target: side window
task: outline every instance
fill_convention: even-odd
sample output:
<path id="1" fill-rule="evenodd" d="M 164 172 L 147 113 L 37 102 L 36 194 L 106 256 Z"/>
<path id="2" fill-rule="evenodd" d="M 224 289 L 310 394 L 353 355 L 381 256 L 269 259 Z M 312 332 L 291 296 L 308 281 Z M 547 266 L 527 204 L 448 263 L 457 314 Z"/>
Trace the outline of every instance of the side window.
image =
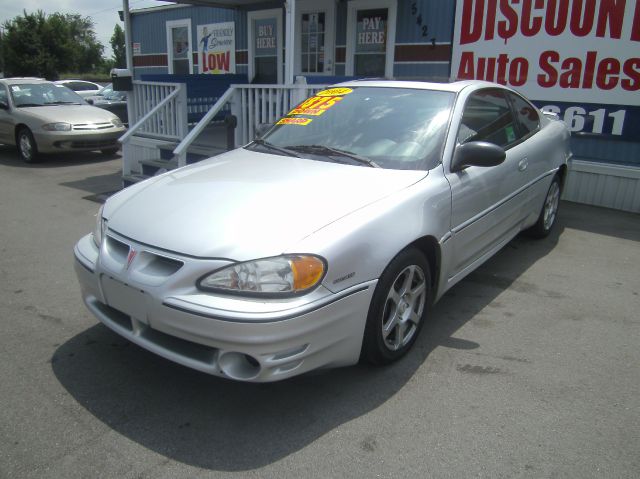
<path id="1" fill-rule="evenodd" d="M 6 104 L 8 104 L 8 95 L 5 87 L 3 86 L 5 85 L 0 85 L 0 102 L 2 102 Z"/>
<path id="2" fill-rule="evenodd" d="M 521 128 L 522 135 L 526 136 L 538 130 L 540 125 L 540 120 L 539 115 L 535 107 L 518 95 L 510 92 L 508 92 L 509 98 L 513 105 L 517 121 Z"/>
<path id="3" fill-rule="evenodd" d="M 505 147 L 514 142 L 518 139 L 517 131 L 511 109 L 502 90 L 496 89 L 486 89 L 473 93 L 469 98 L 465 106 L 457 139 L 460 144 L 472 141 L 485 141 Z"/>
<path id="4" fill-rule="evenodd" d="M 64 85 L 75 91 L 84 91 L 91 90 L 95 89 L 92 84 L 84 82 L 71 82 Z"/>

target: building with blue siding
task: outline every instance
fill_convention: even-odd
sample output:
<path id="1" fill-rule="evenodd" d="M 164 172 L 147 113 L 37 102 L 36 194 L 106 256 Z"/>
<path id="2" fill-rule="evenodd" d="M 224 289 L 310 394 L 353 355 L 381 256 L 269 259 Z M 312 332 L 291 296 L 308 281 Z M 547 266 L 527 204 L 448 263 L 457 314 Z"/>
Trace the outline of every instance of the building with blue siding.
<path id="1" fill-rule="evenodd" d="M 231 23 L 233 27 L 232 69 L 218 72 L 246 76 L 246 83 L 279 84 L 290 82 L 293 77 L 304 76 L 309 83 L 331 83 L 345 78 L 372 77 L 434 81 L 447 81 L 456 75 L 451 71 L 456 11 L 456 2 L 445 0 L 295 0 L 293 64 L 287 73 L 285 57 L 287 2 L 281 1 L 256 2 L 247 0 L 205 1 L 190 2 L 186 0 L 174 4 L 130 11 L 130 34 L 134 78 L 139 79 L 158 74 L 189 75 L 202 74 L 208 68 L 218 66 L 216 58 L 208 59 L 203 53 L 203 26 L 210 28 Z M 616 139 L 604 136 L 576 134 L 573 139 L 574 158 L 571 175 L 565 193 L 567 199 L 636 212 L 640 210 L 640 138 Z"/>

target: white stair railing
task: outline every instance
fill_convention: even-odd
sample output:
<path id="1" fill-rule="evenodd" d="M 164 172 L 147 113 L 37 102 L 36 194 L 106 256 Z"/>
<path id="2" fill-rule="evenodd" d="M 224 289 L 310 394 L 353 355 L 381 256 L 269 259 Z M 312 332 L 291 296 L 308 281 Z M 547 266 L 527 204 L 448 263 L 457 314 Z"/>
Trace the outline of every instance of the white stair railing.
<path id="1" fill-rule="evenodd" d="M 236 145 L 243 145 L 253 140 L 256 134 L 256 128 L 262 124 L 272 124 L 290 111 L 298 104 L 305 99 L 326 87 L 325 85 L 293 84 L 295 85 L 239 85 L 236 104 L 232 105 L 232 113 L 238 117 L 238 126 L 236 130 Z"/>
<path id="2" fill-rule="evenodd" d="M 134 90 L 128 102 L 130 125 L 129 129 L 119 140 L 122 145 L 123 161 L 123 175 L 129 175 L 141 171 L 140 161 L 151 159 L 157 157 L 157 148 L 160 143 L 179 142 L 186 136 L 188 131 L 187 116 L 187 104 L 186 85 L 179 83 L 169 83 L 134 81 Z"/>
<path id="3" fill-rule="evenodd" d="M 228 102 L 231 107 L 231 114 L 237 117 L 237 124 L 235 132 L 235 145 L 238 146 L 246 144 L 254 139 L 257 127 L 261 124 L 272 123 L 286 114 L 304 99 L 325 88 L 325 85 L 292 84 L 294 85 L 232 85 L 173 151 L 179 166 L 185 166 L 187 150 L 192 143 L 223 108 Z"/>

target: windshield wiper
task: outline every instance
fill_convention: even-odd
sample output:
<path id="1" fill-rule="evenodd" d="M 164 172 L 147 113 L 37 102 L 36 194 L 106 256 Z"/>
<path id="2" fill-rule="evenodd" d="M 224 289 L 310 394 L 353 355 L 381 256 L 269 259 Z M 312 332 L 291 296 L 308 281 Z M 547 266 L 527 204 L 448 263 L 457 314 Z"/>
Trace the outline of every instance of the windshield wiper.
<path id="1" fill-rule="evenodd" d="M 255 139 L 251 144 L 256 144 L 281 153 L 285 155 L 300 158 L 302 157 L 289 149 L 276 146 L 262 139 Z"/>
<path id="2" fill-rule="evenodd" d="M 36 107 L 45 106 L 44 104 L 30 103 L 23 103 L 21 104 L 17 104 L 16 107 Z"/>
<path id="3" fill-rule="evenodd" d="M 294 145 L 287 148 L 294 149 L 297 151 L 313 153 L 327 156 L 330 154 L 347 157 L 365 165 L 376 168 L 381 168 L 381 166 L 369 159 L 351 152 L 322 145 Z"/>
<path id="4" fill-rule="evenodd" d="M 82 104 L 77 102 L 71 101 L 55 101 L 51 102 L 47 102 L 44 104 L 49 105 L 53 105 L 70 104 L 78 105 Z"/>

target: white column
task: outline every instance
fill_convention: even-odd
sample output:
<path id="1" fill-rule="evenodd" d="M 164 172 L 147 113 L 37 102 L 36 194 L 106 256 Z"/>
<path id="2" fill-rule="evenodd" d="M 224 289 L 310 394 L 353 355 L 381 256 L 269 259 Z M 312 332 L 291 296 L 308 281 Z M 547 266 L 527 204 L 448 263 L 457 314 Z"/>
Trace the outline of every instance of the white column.
<path id="1" fill-rule="evenodd" d="M 285 56 L 285 84 L 293 84 L 294 80 L 294 70 L 295 48 L 295 22 L 296 17 L 295 6 L 296 0 L 287 0 L 285 4 L 286 16 L 286 29 Z"/>

